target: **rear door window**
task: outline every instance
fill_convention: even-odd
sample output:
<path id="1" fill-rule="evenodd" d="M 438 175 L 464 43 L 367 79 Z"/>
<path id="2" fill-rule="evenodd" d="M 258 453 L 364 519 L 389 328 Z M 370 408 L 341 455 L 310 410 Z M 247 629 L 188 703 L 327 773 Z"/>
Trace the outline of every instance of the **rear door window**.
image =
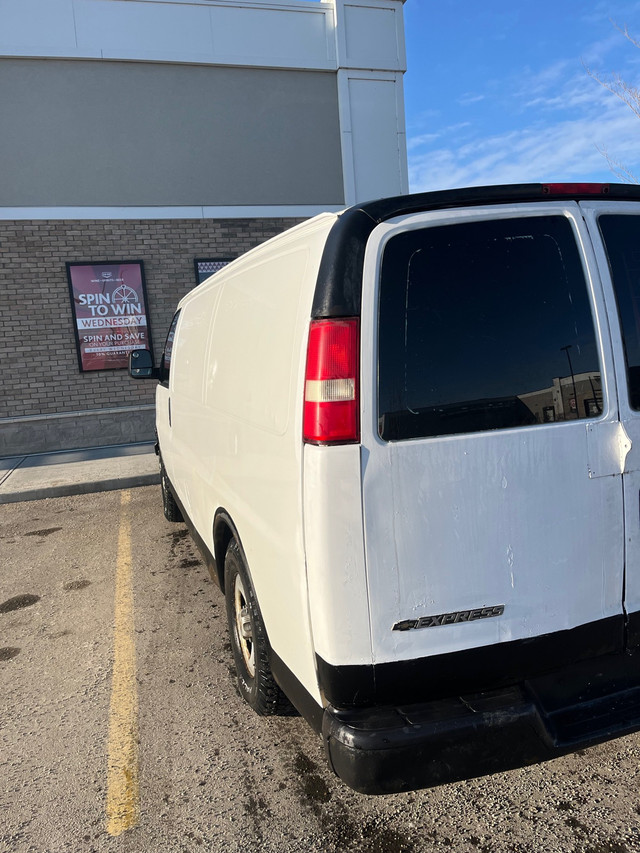
<path id="1" fill-rule="evenodd" d="M 388 441 L 519 427 L 600 416 L 603 405 L 600 367 L 590 301 L 580 253 L 569 220 L 562 215 L 478 221 L 410 230 L 390 238 L 384 250 L 381 269 L 378 327 L 378 419 L 380 436 Z"/>
<path id="2" fill-rule="evenodd" d="M 168 332 L 162 357 L 161 368 L 161 376 L 162 384 L 168 386 L 170 374 L 173 346 L 177 324 L 180 316 L 180 310 L 174 316 Z"/>
<path id="3" fill-rule="evenodd" d="M 607 254 L 616 297 L 623 339 L 630 406 L 636 411 L 640 410 L 640 217 L 636 215 L 620 214 L 607 214 L 599 217 L 598 222 Z"/>

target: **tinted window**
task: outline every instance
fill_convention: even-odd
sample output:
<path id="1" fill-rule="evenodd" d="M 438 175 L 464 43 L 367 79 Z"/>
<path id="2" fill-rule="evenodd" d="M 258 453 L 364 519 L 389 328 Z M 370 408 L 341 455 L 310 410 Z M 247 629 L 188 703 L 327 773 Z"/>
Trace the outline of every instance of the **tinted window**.
<path id="1" fill-rule="evenodd" d="M 464 223 L 409 231 L 392 238 L 383 252 L 379 308 L 378 414 L 380 436 L 390 440 L 524 426 L 541 423 L 597 416 L 602 410 L 601 378 L 592 317 L 580 256 L 570 224 L 564 217 L 554 216 Z"/>
<path id="2" fill-rule="evenodd" d="M 162 358 L 162 376 L 161 376 L 163 383 L 168 383 L 170 374 L 171 362 L 173 346 L 177 324 L 179 318 L 180 312 L 178 311 L 173 318 L 166 340 Z"/>
<path id="3" fill-rule="evenodd" d="M 640 410 L 640 218 L 635 215 L 604 215 L 599 218 L 599 224 L 608 256 L 620 318 L 624 345 L 630 404 L 633 409 Z"/>

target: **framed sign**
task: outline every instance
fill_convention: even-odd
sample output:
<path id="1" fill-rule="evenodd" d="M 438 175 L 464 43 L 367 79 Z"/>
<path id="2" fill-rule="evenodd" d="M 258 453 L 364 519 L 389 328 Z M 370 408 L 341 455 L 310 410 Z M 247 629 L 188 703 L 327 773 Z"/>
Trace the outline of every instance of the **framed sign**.
<path id="1" fill-rule="evenodd" d="M 80 372 L 100 370 L 122 369 L 127 367 L 129 354 L 132 350 L 152 347 L 143 265 L 143 261 L 119 261 L 98 264 L 66 263 Z"/>
<path id="2" fill-rule="evenodd" d="M 210 258 L 206 259 L 195 259 L 194 263 L 195 271 L 196 285 L 200 284 L 214 273 L 217 272 L 233 260 L 235 258 Z"/>

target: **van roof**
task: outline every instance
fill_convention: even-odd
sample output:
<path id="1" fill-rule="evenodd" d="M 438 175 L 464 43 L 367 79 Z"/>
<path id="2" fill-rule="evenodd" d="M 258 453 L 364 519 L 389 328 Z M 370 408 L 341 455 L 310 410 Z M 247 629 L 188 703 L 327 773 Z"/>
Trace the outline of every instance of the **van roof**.
<path id="1" fill-rule="evenodd" d="M 312 311 L 312 318 L 360 316 L 364 254 L 368 237 L 377 225 L 394 217 L 433 210 L 480 205 L 559 200 L 640 200 L 640 186 L 630 184 L 558 183 L 536 183 L 477 187 L 439 191 L 385 198 L 350 207 L 341 213 L 328 235 L 318 275 Z"/>

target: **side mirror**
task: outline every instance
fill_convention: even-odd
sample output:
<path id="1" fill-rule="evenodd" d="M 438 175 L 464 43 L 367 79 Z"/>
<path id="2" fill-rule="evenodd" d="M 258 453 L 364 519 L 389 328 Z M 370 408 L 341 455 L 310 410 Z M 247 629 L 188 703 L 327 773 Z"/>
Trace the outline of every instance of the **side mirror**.
<path id="1" fill-rule="evenodd" d="M 130 352 L 129 357 L 129 374 L 132 378 L 139 379 L 159 379 L 159 370 L 153 364 L 153 355 L 148 349 L 137 349 Z"/>

